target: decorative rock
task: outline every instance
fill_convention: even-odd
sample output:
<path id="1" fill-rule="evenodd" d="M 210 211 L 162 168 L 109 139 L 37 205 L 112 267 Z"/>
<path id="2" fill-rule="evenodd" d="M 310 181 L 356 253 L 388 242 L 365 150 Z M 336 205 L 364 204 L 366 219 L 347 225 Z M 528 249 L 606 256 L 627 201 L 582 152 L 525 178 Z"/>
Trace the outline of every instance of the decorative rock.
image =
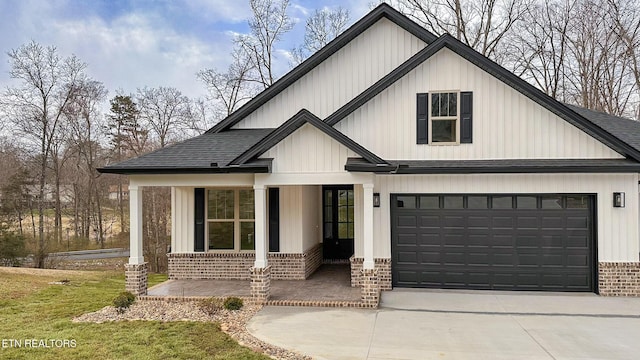
<path id="1" fill-rule="evenodd" d="M 245 305 L 241 310 L 231 311 L 224 309 L 212 316 L 205 314 L 195 302 L 183 301 L 156 301 L 146 300 L 134 302 L 124 313 L 119 314 L 113 306 L 108 306 L 95 312 L 84 314 L 71 320 L 75 322 L 87 322 L 100 323 L 112 321 L 142 320 L 155 321 L 185 321 L 218 322 L 221 330 L 229 335 L 241 345 L 269 356 L 274 359 L 288 360 L 297 359 L 307 360 L 312 358 L 304 355 L 268 344 L 252 336 L 246 329 L 246 324 L 263 306 Z"/>

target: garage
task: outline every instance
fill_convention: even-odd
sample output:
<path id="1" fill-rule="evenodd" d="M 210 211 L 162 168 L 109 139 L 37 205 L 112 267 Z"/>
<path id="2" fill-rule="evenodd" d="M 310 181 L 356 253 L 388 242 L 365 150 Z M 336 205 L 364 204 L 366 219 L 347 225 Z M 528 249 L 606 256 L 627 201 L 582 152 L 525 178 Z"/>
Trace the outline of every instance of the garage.
<path id="1" fill-rule="evenodd" d="M 394 287 L 513 290 L 594 292 L 595 288 L 594 196 L 590 194 L 419 194 L 391 194 L 392 246 L 392 282 Z"/>

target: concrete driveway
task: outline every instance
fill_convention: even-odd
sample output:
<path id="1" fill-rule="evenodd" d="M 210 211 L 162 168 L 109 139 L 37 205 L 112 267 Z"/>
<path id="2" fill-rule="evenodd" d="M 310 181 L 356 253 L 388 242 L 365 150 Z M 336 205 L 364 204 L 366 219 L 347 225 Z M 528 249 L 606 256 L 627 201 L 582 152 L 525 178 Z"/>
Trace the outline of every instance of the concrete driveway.
<path id="1" fill-rule="evenodd" d="M 381 307 L 377 310 L 308 308 L 294 307 L 265 307 L 248 324 L 249 332 L 263 341 L 309 355 L 317 359 L 561 359 L 636 359 L 640 357 L 640 298 L 615 298 L 586 294 L 440 291 L 420 290 L 394 290 L 383 294 Z"/>

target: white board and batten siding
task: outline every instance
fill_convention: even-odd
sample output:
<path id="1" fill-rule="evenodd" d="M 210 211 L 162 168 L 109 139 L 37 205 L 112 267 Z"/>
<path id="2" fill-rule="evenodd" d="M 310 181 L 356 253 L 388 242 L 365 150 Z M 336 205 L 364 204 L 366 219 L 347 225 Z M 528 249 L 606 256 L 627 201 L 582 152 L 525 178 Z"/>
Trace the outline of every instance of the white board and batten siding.
<path id="1" fill-rule="evenodd" d="M 638 261 L 640 248 L 638 238 L 638 182 L 639 178 L 638 174 L 475 174 L 471 175 L 424 175 L 376 176 L 375 191 L 381 193 L 381 208 L 374 208 L 374 256 L 384 258 L 391 257 L 391 240 L 390 195 L 406 193 L 453 194 L 493 194 L 506 193 L 515 194 L 522 193 L 531 194 L 540 193 L 595 194 L 597 214 L 596 219 L 598 260 L 602 262 Z M 626 192 L 626 206 L 622 208 L 613 208 L 613 192 Z M 362 244 L 355 244 L 356 256 L 362 256 Z"/>
<path id="2" fill-rule="evenodd" d="M 622 156 L 486 72 L 453 52 L 445 48 L 420 65 L 337 124 L 335 128 L 384 159 L 428 159 L 432 160 L 497 159 L 603 158 L 624 158 Z M 416 93 L 446 92 L 447 91 L 473 91 L 473 144 L 447 145 L 416 144 Z"/>
<path id="3" fill-rule="evenodd" d="M 327 59 L 233 127 L 234 128 L 276 128 L 304 108 L 323 119 L 351 100 L 427 45 L 424 42 L 387 19 L 383 18 Z"/>
<path id="4" fill-rule="evenodd" d="M 194 227 L 195 215 L 195 199 L 193 187 L 172 187 L 172 205 L 171 238 L 171 252 L 176 253 L 189 253 L 194 251 L 194 237 L 195 231 Z"/>
<path id="5" fill-rule="evenodd" d="M 355 153 L 311 124 L 305 124 L 295 131 L 261 156 L 263 158 L 273 158 L 272 169 L 272 173 L 345 173 L 344 167 L 348 157 L 358 156 Z"/>

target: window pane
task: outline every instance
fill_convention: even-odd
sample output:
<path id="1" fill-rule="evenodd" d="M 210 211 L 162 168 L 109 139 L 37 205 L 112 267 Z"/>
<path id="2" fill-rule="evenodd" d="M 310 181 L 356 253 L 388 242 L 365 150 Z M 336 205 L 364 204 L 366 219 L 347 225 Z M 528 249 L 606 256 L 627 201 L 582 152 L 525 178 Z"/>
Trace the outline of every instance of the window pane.
<path id="1" fill-rule="evenodd" d="M 421 196 L 420 199 L 420 204 L 419 204 L 421 209 L 438 209 L 439 207 L 439 197 L 437 196 Z"/>
<path id="2" fill-rule="evenodd" d="M 470 209 L 486 209 L 488 205 L 487 198 L 487 196 L 468 196 L 467 204 L 467 208 Z"/>
<path id="3" fill-rule="evenodd" d="M 209 249 L 214 250 L 234 250 L 234 222 L 209 222 Z"/>
<path id="4" fill-rule="evenodd" d="M 240 246 L 241 250 L 255 250 L 255 245 L 254 236 L 255 238 L 254 222 L 240 222 Z"/>
<path id="5" fill-rule="evenodd" d="M 462 209 L 463 207 L 463 196 L 444 196 L 444 208 L 447 209 Z"/>
<path id="6" fill-rule="evenodd" d="M 348 203 L 349 205 L 353 205 L 354 203 L 354 194 L 353 190 L 347 190 L 348 198 Z"/>
<path id="7" fill-rule="evenodd" d="M 588 208 L 588 196 L 578 195 L 569 195 L 565 198 L 567 198 L 567 208 L 574 209 L 581 209 Z"/>
<path id="8" fill-rule="evenodd" d="M 348 226 L 348 235 L 350 239 L 354 238 L 354 225 L 353 223 L 349 223 Z"/>
<path id="9" fill-rule="evenodd" d="M 415 200 L 415 196 L 398 196 L 397 199 L 397 207 L 400 208 L 411 209 L 415 209 L 416 207 Z"/>
<path id="10" fill-rule="evenodd" d="M 239 190 L 239 204 L 240 210 L 239 208 L 240 213 L 239 215 L 240 219 L 254 219 L 254 208 L 255 210 L 254 201 L 255 199 L 253 190 Z"/>
<path id="11" fill-rule="evenodd" d="M 432 102 L 431 106 L 432 112 L 431 116 L 440 116 L 439 109 L 440 98 L 440 94 L 432 94 Z"/>
<path id="12" fill-rule="evenodd" d="M 332 207 L 329 207 L 325 206 L 324 218 L 326 221 L 330 221 L 332 218 Z"/>
<path id="13" fill-rule="evenodd" d="M 449 116 L 457 116 L 457 93 L 450 93 L 449 96 L 449 104 L 448 109 L 449 107 L 449 113 L 448 111 Z"/>
<path id="14" fill-rule="evenodd" d="M 448 116 L 449 112 L 449 94 L 447 93 L 442 93 L 440 97 L 440 112 L 441 116 Z"/>
<path id="15" fill-rule="evenodd" d="M 493 196 L 492 199 L 492 208 L 495 209 L 509 209 L 513 208 L 512 196 Z"/>
<path id="16" fill-rule="evenodd" d="M 348 212 L 348 207 L 344 206 L 342 206 L 338 208 L 338 221 L 341 222 L 345 222 L 349 221 Z"/>
<path id="17" fill-rule="evenodd" d="M 338 235 L 339 239 L 347 239 L 348 237 L 348 224 L 346 223 L 339 223 L 338 226 Z"/>
<path id="18" fill-rule="evenodd" d="M 563 197 L 559 196 L 547 195 L 549 196 L 543 196 L 542 199 L 542 208 L 545 209 L 561 209 L 562 207 L 562 198 Z"/>
<path id="19" fill-rule="evenodd" d="M 516 199 L 517 208 L 520 209 L 536 209 L 537 207 L 537 198 L 534 196 L 518 196 Z"/>
<path id="20" fill-rule="evenodd" d="M 354 206 L 352 205 L 351 204 L 348 208 L 348 221 L 350 222 L 354 222 Z"/>
<path id="21" fill-rule="evenodd" d="M 234 219 L 234 190 L 208 190 L 208 219 Z"/>
<path id="22" fill-rule="evenodd" d="M 338 205 L 347 205 L 348 203 L 348 191 L 346 190 L 339 190 L 338 193 Z"/>
<path id="23" fill-rule="evenodd" d="M 456 142 L 456 120 L 432 120 L 432 142 Z"/>
<path id="24" fill-rule="evenodd" d="M 329 222 L 326 222 L 324 225 L 324 238 L 327 239 L 332 238 L 333 236 L 333 223 Z"/>

